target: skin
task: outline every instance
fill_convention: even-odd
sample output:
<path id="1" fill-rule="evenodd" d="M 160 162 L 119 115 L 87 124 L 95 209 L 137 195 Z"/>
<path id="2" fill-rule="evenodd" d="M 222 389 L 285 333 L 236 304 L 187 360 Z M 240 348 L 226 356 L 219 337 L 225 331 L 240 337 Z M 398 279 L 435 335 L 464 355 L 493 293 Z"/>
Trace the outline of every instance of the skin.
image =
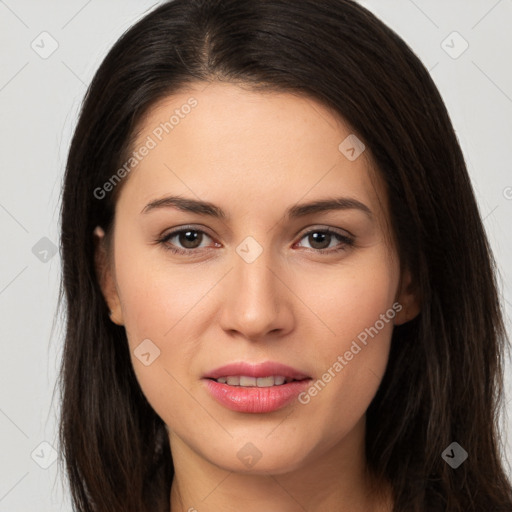
<path id="1" fill-rule="evenodd" d="M 233 84 L 215 82 L 195 85 L 156 104 L 140 124 L 136 148 L 143 144 L 158 126 L 193 96 L 199 103 L 125 178 L 116 206 L 113 238 L 108 249 L 102 229 L 97 228 L 97 268 L 113 322 L 125 326 L 136 377 L 150 404 L 167 425 L 175 470 L 170 499 L 172 511 L 235 511 L 243 501 L 245 511 L 278 510 L 282 512 L 339 510 L 348 511 L 389 511 L 393 508 L 388 482 L 374 482 L 365 471 L 365 413 L 378 388 L 387 364 L 393 326 L 409 321 L 419 313 L 419 302 L 411 290 L 410 273 L 402 275 L 390 231 L 386 193 L 378 176 L 371 171 L 370 147 L 352 162 L 337 147 L 352 131 L 336 114 L 314 100 L 287 93 L 252 92 Z M 359 334 L 374 324 L 397 301 L 403 308 L 307 405 L 295 401 L 280 410 L 265 414 L 238 413 L 224 408 L 209 395 L 201 378 L 207 371 L 233 361 L 279 361 L 298 369 L 317 381 L 349 347 Z M 372 218 L 355 209 L 326 211 L 290 220 L 283 213 L 295 204 L 343 196 L 355 198 L 372 210 Z M 211 202 L 223 209 L 229 217 L 223 220 L 166 206 L 141 213 L 148 203 L 172 194 Z M 193 256 L 174 254 L 157 240 L 174 229 L 190 225 L 205 232 L 196 244 L 176 235 L 166 245 L 192 251 Z M 354 245 L 338 252 L 322 253 L 345 245 L 335 236 L 316 243 L 309 232 L 329 228 L 354 236 Z M 254 262 L 248 264 L 235 250 L 247 236 L 253 237 L 264 250 Z M 147 338 L 161 351 L 159 357 L 146 367 L 133 352 Z M 262 455 L 250 469 L 236 455 L 250 441 Z"/>

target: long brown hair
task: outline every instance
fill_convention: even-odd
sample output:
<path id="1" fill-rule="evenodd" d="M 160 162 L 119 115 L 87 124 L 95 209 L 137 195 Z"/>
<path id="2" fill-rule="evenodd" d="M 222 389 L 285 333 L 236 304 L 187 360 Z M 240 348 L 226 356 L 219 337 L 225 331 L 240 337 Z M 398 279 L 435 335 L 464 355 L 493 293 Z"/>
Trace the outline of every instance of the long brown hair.
<path id="1" fill-rule="evenodd" d="M 124 329 L 112 323 L 95 274 L 93 232 L 96 226 L 111 231 L 116 198 L 123 184 L 101 199 L 95 193 L 123 164 L 140 119 L 155 102 L 193 82 L 223 80 L 263 89 L 299 93 L 315 99 L 339 113 L 368 148 L 387 187 L 392 225 L 402 268 L 410 269 L 422 298 L 422 311 L 415 319 L 394 329 L 389 363 L 381 385 L 367 412 L 367 466 L 392 484 L 396 512 L 445 511 L 453 512 L 512 511 L 512 489 L 500 459 L 499 415 L 503 404 L 503 358 L 508 341 L 498 298 L 495 265 L 458 141 L 444 104 L 427 70 L 403 40 L 367 10 L 351 0 L 177 0 L 161 5 L 126 32 L 105 57 L 86 94 L 69 152 L 63 190 L 61 245 L 63 268 L 61 299 L 65 299 L 67 329 L 59 384 L 62 391 L 60 443 L 75 508 L 84 512 L 120 512 L 169 511 L 170 488 L 174 472 L 166 427 L 143 396 L 133 370 Z M 455 441 L 469 456 L 456 470 L 441 455 Z"/>

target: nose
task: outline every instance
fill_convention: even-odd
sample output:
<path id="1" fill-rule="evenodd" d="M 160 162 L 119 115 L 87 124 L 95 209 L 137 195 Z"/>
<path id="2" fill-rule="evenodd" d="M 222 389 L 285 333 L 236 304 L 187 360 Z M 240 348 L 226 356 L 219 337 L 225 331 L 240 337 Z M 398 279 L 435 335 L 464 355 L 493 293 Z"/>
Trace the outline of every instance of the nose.
<path id="1" fill-rule="evenodd" d="M 253 261 L 249 263 L 236 253 L 233 256 L 233 269 L 229 273 L 223 286 L 221 325 L 224 330 L 232 335 L 236 333 L 252 341 L 262 340 L 270 336 L 279 337 L 291 331 L 294 327 L 293 302 L 293 294 L 287 286 L 285 277 L 273 258 L 270 250 L 265 250 Z"/>

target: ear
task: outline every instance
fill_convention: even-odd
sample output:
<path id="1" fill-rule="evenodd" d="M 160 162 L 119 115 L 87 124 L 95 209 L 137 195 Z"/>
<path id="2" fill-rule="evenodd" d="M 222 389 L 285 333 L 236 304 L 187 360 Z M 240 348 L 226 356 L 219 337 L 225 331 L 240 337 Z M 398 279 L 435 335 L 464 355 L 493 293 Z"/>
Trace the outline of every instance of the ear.
<path id="1" fill-rule="evenodd" d="M 106 247 L 105 233 L 102 228 L 98 226 L 94 231 L 95 253 L 95 261 L 96 273 L 102 293 L 109 308 L 111 321 L 117 325 L 123 325 L 123 316 L 119 297 L 116 286 L 111 263 L 109 259 Z"/>
<path id="2" fill-rule="evenodd" d="M 394 325 L 401 325 L 415 318 L 421 312 L 421 300 L 418 289 L 413 282 L 411 274 L 409 270 L 406 270 L 403 274 L 400 283 L 400 288 L 397 293 L 395 301 L 403 307 L 397 313 L 394 320 Z"/>

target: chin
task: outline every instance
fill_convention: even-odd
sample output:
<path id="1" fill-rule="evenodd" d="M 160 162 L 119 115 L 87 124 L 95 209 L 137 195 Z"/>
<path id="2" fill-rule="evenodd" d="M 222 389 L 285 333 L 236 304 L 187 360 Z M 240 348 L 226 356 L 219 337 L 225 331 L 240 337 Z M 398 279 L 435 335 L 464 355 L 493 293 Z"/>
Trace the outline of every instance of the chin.
<path id="1" fill-rule="evenodd" d="M 242 474 L 261 475 L 276 474 L 274 475 L 289 473 L 303 466 L 307 455 L 304 451 L 303 443 L 298 443 L 300 447 L 289 446 L 285 448 L 280 444 L 270 442 L 266 440 L 250 442 L 247 437 L 242 441 L 229 442 L 229 446 L 221 447 L 219 452 L 213 453 L 204 453 L 203 457 L 207 459 L 213 464 L 226 471 L 234 472 Z"/>

